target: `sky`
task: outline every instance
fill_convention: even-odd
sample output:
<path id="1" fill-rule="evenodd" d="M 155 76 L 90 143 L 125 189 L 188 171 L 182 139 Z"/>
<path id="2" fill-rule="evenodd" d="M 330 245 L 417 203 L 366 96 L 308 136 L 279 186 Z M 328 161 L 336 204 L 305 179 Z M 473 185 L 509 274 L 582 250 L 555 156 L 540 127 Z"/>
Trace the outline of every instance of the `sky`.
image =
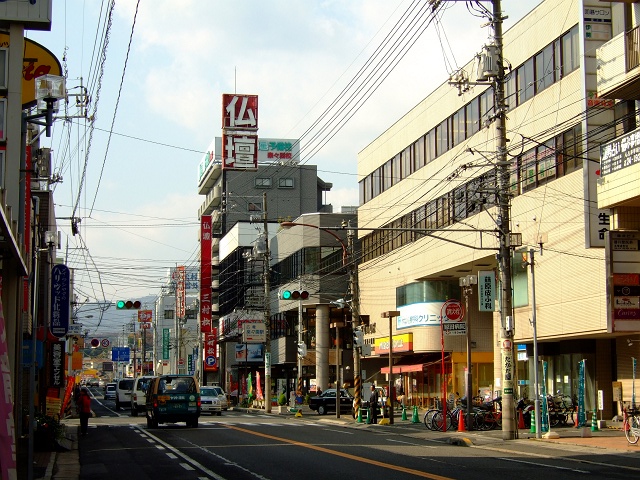
<path id="1" fill-rule="evenodd" d="M 199 208 L 205 199 L 197 193 L 198 165 L 215 136 L 221 136 L 222 95 L 226 93 L 256 94 L 259 98 L 259 138 L 301 138 L 301 163 L 318 165 L 318 176 L 334 186 L 325 199 L 338 213 L 342 206 L 358 205 L 357 154 L 438 86 L 446 82 L 453 69 L 468 62 L 490 38 L 485 18 L 472 15 L 463 2 L 446 2 L 440 14 L 406 50 L 385 55 L 393 68 L 379 67 L 378 86 L 367 91 L 359 105 L 344 106 L 343 122 L 322 116 L 392 31 L 406 28 L 415 0 L 252 0 L 238 1 L 202 0 L 120 0 L 116 2 L 96 0 L 54 0 L 51 32 L 26 31 L 26 36 L 50 50 L 61 61 L 69 95 L 77 95 L 84 86 L 91 97 L 85 118 L 80 118 L 75 96 L 58 114 L 50 138 L 41 137 L 41 145 L 52 148 L 54 169 L 63 181 L 52 186 L 62 245 L 57 254 L 73 269 L 78 317 L 92 335 L 120 330 L 131 314 L 116 310 L 110 302 L 158 295 L 171 266 L 196 264 L 198 258 Z M 502 0 L 506 30 L 538 4 L 539 0 Z M 80 218 L 78 235 L 72 235 L 70 217 Z"/>

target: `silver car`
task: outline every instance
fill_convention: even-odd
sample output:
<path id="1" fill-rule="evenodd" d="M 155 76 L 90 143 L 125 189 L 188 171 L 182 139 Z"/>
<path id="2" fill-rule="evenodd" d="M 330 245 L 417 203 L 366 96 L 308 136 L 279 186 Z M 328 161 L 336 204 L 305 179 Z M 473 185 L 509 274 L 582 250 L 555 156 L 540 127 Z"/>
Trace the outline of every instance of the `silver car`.
<path id="1" fill-rule="evenodd" d="M 213 415 L 214 414 L 221 416 L 222 411 L 222 407 L 218 396 L 217 387 L 205 386 L 207 387 L 201 387 L 200 391 L 201 405 L 201 413 L 203 414 L 208 413 Z"/>
<path id="2" fill-rule="evenodd" d="M 227 411 L 228 409 L 228 403 L 227 396 L 222 387 L 215 385 L 216 386 L 206 387 L 215 389 L 216 392 L 219 398 L 222 410 Z"/>

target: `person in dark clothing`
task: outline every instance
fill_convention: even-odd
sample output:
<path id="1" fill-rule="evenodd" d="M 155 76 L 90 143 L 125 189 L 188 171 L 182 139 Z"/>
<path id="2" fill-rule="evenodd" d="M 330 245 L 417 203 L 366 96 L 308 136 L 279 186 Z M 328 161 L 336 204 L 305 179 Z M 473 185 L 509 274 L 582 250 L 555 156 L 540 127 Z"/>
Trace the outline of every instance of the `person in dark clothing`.
<path id="1" fill-rule="evenodd" d="M 91 416 L 91 400 L 87 387 L 82 387 L 79 397 L 80 419 L 81 435 L 87 435 L 89 417 Z"/>
<path id="2" fill-rule="evenodd" d="M 369 398 L 369 406 L 371 418 L 371 422 L 369 423 L 377 424 L 378 422 L 377 418 L 378 414 L 378 393 L 374 385 L 370 385 L 371 392 Z"/>

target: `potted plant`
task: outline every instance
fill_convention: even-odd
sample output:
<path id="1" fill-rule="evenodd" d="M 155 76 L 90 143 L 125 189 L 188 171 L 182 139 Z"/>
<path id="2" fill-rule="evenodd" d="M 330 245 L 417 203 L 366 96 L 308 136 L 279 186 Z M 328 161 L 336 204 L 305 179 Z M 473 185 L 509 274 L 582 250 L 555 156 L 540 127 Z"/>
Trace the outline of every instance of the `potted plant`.
<path id="1" fill-rule="evenodd" d="M 279 413 L 283 413 L 283 408 L 286 412 L 287 399 L 285 394 L 284 392 L 279 395 L 278 400 L 278 409 Z"/>

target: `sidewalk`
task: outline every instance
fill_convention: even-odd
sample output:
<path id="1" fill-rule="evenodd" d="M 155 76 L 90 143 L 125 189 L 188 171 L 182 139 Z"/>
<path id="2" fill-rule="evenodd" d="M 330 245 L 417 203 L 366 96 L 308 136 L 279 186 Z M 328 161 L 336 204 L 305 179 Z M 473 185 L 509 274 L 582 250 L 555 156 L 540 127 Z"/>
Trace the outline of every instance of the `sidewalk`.
<path id="1" fill-rule="evenodd" d="M 301 417 L 295 417 L 297 412 L 279 413 L 277 407 L 272 410 L 271 415 L 289 416 L 306 420 L 317 421 L 342 425 L 346 428 L 368 428 L 388 430 L 398 434 L 421 438 L 440 439 L 449 443 L 464 446 L 490 440 L 494 442 L 501 440 L 503 432 L 498 430 L 482 432 L 435 432 L 427 430 L 421 421 L 424 411 L 418 413 L 419 423 L 411 423 L 412 416 L 407 411 L 407 420 L 402 420 L 401 411 L 394 413 L 394 425 L 374 425 L 356 422 L 349 414 L 344 414 L 339 418 L 328 415 L 319 415 L 304 405 L 300 410 Z M 551 433 L 558 434 L 558 438 L 545 438 L 537 439 L 535 434 L 526 429 L 519 430 L 519 439 L 502 441 L 501 448 L 509 448 L 509 445 L 529 441 L 543 442 L 563 449 L 563 445 L 574 445 L 617 452 L 623 451 L 640 454 L 640 442 L 635 445 L 629 445 L 621 427 L 621 422 L 608 422 L 608 428 L 593 431 L 588 427 L 580 428 L 570 427 L 554 428 Z M 65 425 L 70 450 L 58 452 L 34 452 L 34 478 L 48 480 L 76 480 L 80 478 L 80 462 L 78 446 L 78 432 L 79 426 L 70 422 Z M 263 409 L 233 407 L 232 410 L 259 415 L 266 414 Z"/>

